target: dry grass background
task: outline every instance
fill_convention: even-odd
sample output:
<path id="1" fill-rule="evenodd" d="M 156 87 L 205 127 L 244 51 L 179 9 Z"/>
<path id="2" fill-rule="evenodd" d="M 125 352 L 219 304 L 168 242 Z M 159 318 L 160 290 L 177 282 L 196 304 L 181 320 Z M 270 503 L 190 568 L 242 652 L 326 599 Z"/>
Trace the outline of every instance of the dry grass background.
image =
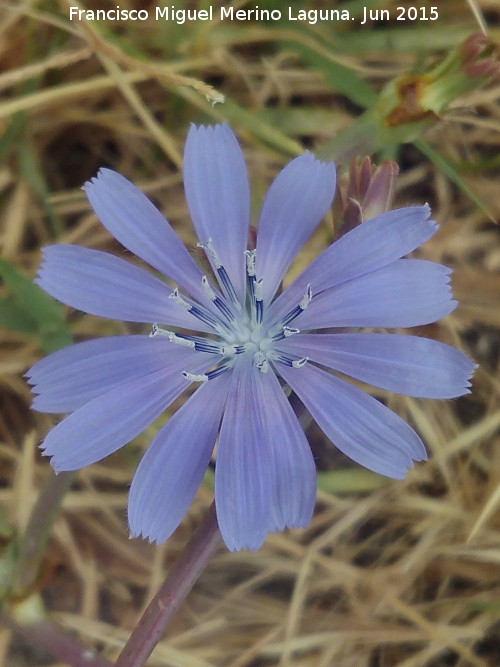
<path id="1" fill-rule="evenodd" d="M 498 226 L 430 161 L 409 144 L 401 149 L 397 204 L 429 201 L 441 228 L 420 255 L 452 266 L 457 310 L 441 322 L 417 331 L 460 347 L 480 364 L 470 397 L 442 402 L 417 400 L 374 392 L 417 428 L 427 443 L 431 461 L 414 469 L 403 482 L 365 476 L 335 454 L 325 457 L 315 518 L 307 530 L 271 535 L 259 552 L 228 553 L 220 548 L 147 665 L 156 666 L 217 667 L 295 666 L 300 667 L 493 667 L 500 664 L 500 409 L 499 405 L 500 251 Z M 256 207 L 272 177 L 301 141 L 308 147 L 321 145 L 359 114 L 359 109 L 295 55 L 283 26 L 195 24 L 185 26 L 69 23 L 66 2 L 0 1 L 0 188 L 2 256 L 28 277 L 35 274 L 41 246 L 55 239 L 124 254 L 94 217 L 79 186 L 105 164 L 130 177 L 153 198 L 189 245 L 194 241 L 184 200 L 179 169 L 188 122 L 228 117 L 247 155 Z M 37 585 L 51 619 L 112 660 L 117 655 L 145 604 L 158 587 L 212 498 L 209 484 L 203 486 L 180 529 L 160 548 L 128 538 L 125 516 L 128 488 L 135 463 L 157 428 L 158 423 L 125 450 L 79 472 L 55 522 Z M 36 447 L 55 419 L 30 412 L 30 395 L 22 373 L 43 354 L 38 337 L 2 328 L 0 360 L 0 497 L 4 555 L 9 553 L 8 538 L 23 534 L 38 493 L 50 473 L 48 464 Z M 360 29 L 340 26 L 344 40 L 331 53 L 377 89 L 389 79 L 453 47 L 478 28 L 470 6 L 466 1 L 448 0 L 441 26 L 430 30 L 427 39 L 410 27 L 397 25 Z M 455 102 L 453 111 L 426 133 L 427 142 L 458 167 L 467 183 L 497 219 L 500 213 L 498 144 L 500 87 L 492 85 Z M 48 655 L 0 628 L 0 664 L 6 667 L 56 665 Z M 130 327 L 70 311 L 66 317 L 75 340 L 130 331 Z M 498 36 L 498 0 L 479 0 L 492 36 Z M 332 239 L 331 220 L 325 221 L 306 253 Z M 212 107 L 204 98 L 209 83 L 227 96 L 227 103 Z M 348 48 L 351 30 L 353 43 L 364 35 L 363 49 Z M 320 42 L 322 33 L 304 29 L 304 37 Z M 321 435 L 313 430 L 309 436 L 321 445 Z"/>

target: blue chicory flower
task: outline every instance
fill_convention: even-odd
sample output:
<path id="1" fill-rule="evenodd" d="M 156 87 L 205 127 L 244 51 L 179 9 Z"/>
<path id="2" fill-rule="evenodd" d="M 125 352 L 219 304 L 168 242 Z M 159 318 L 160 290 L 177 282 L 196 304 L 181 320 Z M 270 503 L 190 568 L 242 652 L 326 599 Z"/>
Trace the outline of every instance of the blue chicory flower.
<path id="1" fill-rule="evenodd" d="M 449 314 L 457 304 L 450 298 L 449 269 L 431 261 L 401 258 L 431 237 L 437 229 L 425 205 L 386 212 L 356 227 L 320 254 L 285 291 L 277 292 L 289 265 L 331 205 L 335 188 L 335 167 L 306 153 L 291 161 L 272 183 L 261 210 L 255 250 L 246 250 L 249 225 L 249 188 L 243 155 L 235 137 L 226 124 L 213 127 L 191 127 L 185 147 L 184 178 L 186 197 L 198 238 L 215 276 L 204 275 L 165 219 L 143 193 L 118 174 L 106 168 L 84 186 L 91 205 L 109 232 L 131 251 L 178 286 L 174 289 L 156 276 L 108 253 L 63 244 L 46 247 L 37 283 L 52 296 L 73 307 L 98 316 L 153 324 L 151 335 L 115 336 L 83 342 L 56 352 L 34 365 L 27 375 L 37 395 L 32 406 L 42 412 L 71 413 L 48 434 L 42 446 L 56 471 L 74 470 L 100 460 L 137 436 L 194 382 L 197 388 L 159 431 L 138 466 L 130 489 L 129 516 L 130 532 L 160 543 L 175 530 L 194 497 L 218 439 L 215 478 L 216 512 L 222 536 L 228 549 L 259 548 L 267 534 L 288 527 L 305 527 L 311 519 L 316 495 L 315 467 L 311 450 L 285 393 L 291 387 L 333 444 L 357 463 L 384 475 L 401 479 L 409 467 L 427 456 L 421 440 L 411 427 L 379 401 L 341 379 L 325 367 L 390 391 L 418 397 L 448 398 L 467 393 L 473 365 L 459 350 L 419 336 L 379 333 L 346 333 L 344 328 L 391 328 L 424 325 Z M 339 333 L 313 332 L 337 327 Z"/>

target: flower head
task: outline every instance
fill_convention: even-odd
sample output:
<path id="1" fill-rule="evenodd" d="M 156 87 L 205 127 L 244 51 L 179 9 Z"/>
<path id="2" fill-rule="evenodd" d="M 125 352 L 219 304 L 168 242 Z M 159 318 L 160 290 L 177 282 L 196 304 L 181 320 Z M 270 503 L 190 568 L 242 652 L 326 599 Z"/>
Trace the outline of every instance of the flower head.
<path id="1" fill-rule="evenodd" d="M 249 190 L 243 155 L 231 130 L 225 124 L 212 127 L 191 127 L 185 149 L 184 177 L 186 197 L 199 242 L 211 266 L 213 275 L 204 275 L 161 214 L 139 190 L 118 174 L 105 168 L 84 187 L 91 205 L 103 224 L 122 244 L 178 286 L 173 288 L 156 276 L 104 252 L 67 245 L 47 246 L 37 281 L 50 295 L 73 307 L 95 315 L 152 325 L 151 334 L 95 339 L 65 348 L 38 362 L 28 373 L 35 394 L 35 410 L 71 413 L 49 433 L 41 447 L 57 471 L 77 469 L 104 458 L 138 435 L 192 383 L 197 389 L 159 431 L 141 461 L 131 484 L 129 518 L 131 532 L 161 543 L 176 529 L 200 484 L 217 440 L 215 495 L 219 527 L 228 549 L 259 548 L 268 532 L 307 525 L 312 515 L 316 492 L 315 467 L 310 447 L 288 400 L 287 387 L 295 392 L 329 439 L 351 459 L 382 474 L 401 479 L 413 462 L 425 459 L 425 448 L 413 429 L 380 402 L 333 374 L 331 369 L 388 390 L 422 397 L 447 398 L 466 393 L 473 365 L 459 350 L 418 336 L 345 332 L 348 327 L 409 327 L 433 322 L 453 310 L 446 267 L 428 261 L 401 258 L 429 238 L 437 228 L 426 207 L 412 207 L 385 213 L 361 224 L 329 247 L 281 294 L 277 293 L 285 272 L 332 202 L 335 186 L 335 167 L 306 153 L 290 162 L 272 183 L 261 210 L 255 250 L 247 250 L 249 219 Z"/>
<path id="2" fill-rule="evenodd" d="M 500 66 L 498 62 L 498 49 L 494 42 L 483 34 L 474 34 L 447 55 L 444 59 L 431 69 L 421 74 L 406 74 L 391 81 L 384 87 L 376 103 L 376 112 L 381 120 L 381 137 L 399 136 L 401 141 L 409 141 L 414 137 L 428 124 L 438 119 L 459 98 L 495 80 L 500 72 Z"/>

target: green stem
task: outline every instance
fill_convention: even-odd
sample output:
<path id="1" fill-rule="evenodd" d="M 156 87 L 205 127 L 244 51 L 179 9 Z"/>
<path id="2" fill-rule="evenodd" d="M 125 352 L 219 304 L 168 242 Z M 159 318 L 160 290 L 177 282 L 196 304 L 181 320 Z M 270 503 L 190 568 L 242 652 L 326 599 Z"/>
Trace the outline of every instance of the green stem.
<path id="1" fill-rule="evenodd" d="M 167 576 L 158 592 L 151 601 L 116 661 L 115 667 L 142 667 L 163 635 L 171 619 L 182 603 L 198 578 L 218 545 L 221 539 L 216 517 L 215 507 L 213 503 L 196 531 L 184 549 L 176 563 Z"/>
<path id="2" fill-rule="evenodd" d="M 377 137 L 377 127 L 371 112 L 366 112 L 357 118 L 348 126 L 330 141 L 323 145 L 315 151 L 316 156 L 322 160 L 334 160 L 336 164 L 342 164 L 347 165 L 355 157 L 359 156 L 361 157 L 373 155 L 379 148 Z"/>

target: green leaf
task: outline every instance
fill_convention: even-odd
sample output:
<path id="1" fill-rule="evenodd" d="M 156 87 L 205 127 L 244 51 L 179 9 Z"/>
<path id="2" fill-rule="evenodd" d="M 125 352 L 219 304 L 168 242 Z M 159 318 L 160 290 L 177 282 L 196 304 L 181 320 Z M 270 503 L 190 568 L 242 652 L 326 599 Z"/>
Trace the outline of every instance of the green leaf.
<path id="1" fill-rule="evenodd" d="M 65 321 L 62 307 L 43 291 L 30 279 L 22 274 L 11 264 L 4 260 L 0 260 L 0 275 L 10 293 L 7 299 L 3 299 L 4 307 L 5 326 L 13 330 L 20 331 L 24 328 L 26 333 L 31 333 L 37 335 L 45 352 L 49 353 L 68 345 L 72 342 L 71 334 Z M 14 307 L 5 304 L 15 303 Z M 33 328 L 29 325 L 33 322 Z M 26 331 L 29 326 L 30 330 Z"/>
<path id="2" fill-rule="evenodd" d="M 8 538 L 12 537 L 14 531 L 12 527 L 7 518 L 4 508 L 0 507 L 0 536 L 3 538 Z"/>
<path id="3" fill-rule="evenodd" d="M 351 69 L 339 62 L 335 53 L 326 47 L 314 42 L 310 46 L 298 41 L 288 42 L 288 47 L 297 53 L 308 67 L 322 73 L 325 80 L 334 90 L 344 95 L 354 103 L 364 108 L 370 107 L 375 102 L 377 95 L 373 88 L 362 79 Z"/>
<path id="4" fill-rule="evenodd" d="M 19 150 L 19 164 L 21 172 L 25 179 L 43 207 L 50 222 L 53 234 L 57 237 L 61 231 L 61 224 L 52 206 L 49 201 L 50 192 L 42 172 L 38 163 L 38 159 L 32 146 L 26 141 L 22 141 Z"/>
<path id="5" fill-rule="evenodd" d="M 494 222 L 495 218 L 492 212 L 486 205 L 471 189 L 451 163 L 446 160 L 446 158 L 441 155 L 422 139 L 415 139 L 412 143 L 429 159 L 454 183 L 477 205 L 479 209 L 485 213 Z"/>
<path id="6" fill-rule="evenodd" d="M 324 472 L 318 472 L 318 489 L 329 494 L 344 494 L 370 492 L 388 484 L 389 480 L 385 477 L 371 471 L 359 468 L 361 469 L 349 469 Z"/>
<path id="7" fill-rule="evenodd" d="M 11 117 L 3 134 L 0 138 L 0 162 L 3 162 L 10 148 L 15 142 L 19 141 L 19 138 L 24 130 L 26 115 L 24 112 L 18 112 Z"/>
<path id="8" fill-rule="evenodd" d="M 281 131 L 288 136 L 297 137 L 305 135 L 314 135 L 320 131 L 323 135 L 335 135 L 351 119 L 347 114 L 340 112 L 333 114 L 331 110 L 316 106 L 300 107 L 302 106 L 282 108 L 278 106 L 276 107 L 268 107 L 257 110 L 255 114 L 256 118 L 269 125 L 274 126 L 279 126 Z"/>
<path id="9" fill-rule="evenodd" d="M 440 26 L 433 28 L 428 26 L 430 22 L 419 22 L 413 27 L 407 27 L 403 30 L 399 27 L 379 28 L 375 30 L 366 30 L 367 26 L 361 26 L 360 29 L 342 33 L 338 32 L 335 36 L 338 50 L 344 55 L 351 54 L 359 56 L 364 53 L 383 52 L 392 53 L 396 59 L 398 53 L 422 54 L 433 54 L 438 50 L 449 50 L 451 44 L 457 44 L 466 39 L 471 33 L 470 26 L 466 24 L 444 25 L 442 21 L 436 21 Z M 364 5 L 369 4 L 364 1 Z"/>
<path id="10" fill-rule="evenodd" d="M 0 601 L 3 601 L 9 593 L 13 574 L 15 569 L 18 553 L 18 548 L 16 543 L 14 540 L 10 540 L 3 548 L 0 558 Z M 2 533 L 3 537 L 11 537 L 12 533 L 8 525 L 2 522 Z"/>
<path id="11" fill-rule="evenodd" d="M 472 600 L 466 603 L 466 606 L 469 610 L 483 612 L 488 612 L 493 613 L 497 615 L 500 613 L 500 600 L 496 599 L 490 600 Z"/>
<path id="12" fill-rule="evenodd" d="M 37 326 L 36 322 L 16 300 L 12 296 L 8 296 L 0 301 L 0 326 L 10 330 L 26 334 L 36 334 L 37 330 Z"/>

